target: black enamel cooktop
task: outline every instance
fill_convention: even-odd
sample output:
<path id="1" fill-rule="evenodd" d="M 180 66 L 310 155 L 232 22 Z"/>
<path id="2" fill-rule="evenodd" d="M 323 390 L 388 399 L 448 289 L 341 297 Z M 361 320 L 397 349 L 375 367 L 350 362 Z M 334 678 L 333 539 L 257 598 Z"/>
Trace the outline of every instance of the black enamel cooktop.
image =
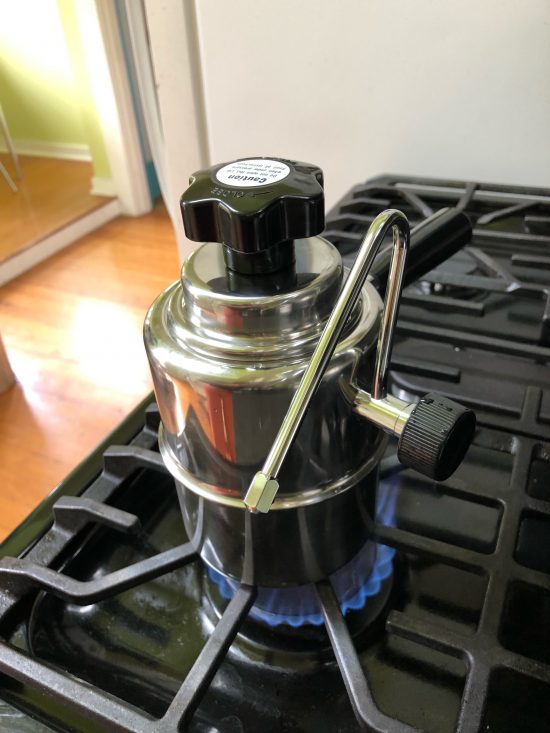
<path id="1" fill-rule="evenodd" d="M 158 412 L 151 396 L 2 544 L 0 566 L 0 727 L 12 731 L 114 731 L 128 733 L 183 730 L 228 733 L 267 731 L 462 731 L 548 731 L 550 720 L 550 191 L 384 175 L 353 188 L 327 217 L 326 235 L 350 261 L 374 215 L 388 206 L 403 209 L 413 226 L 439 207 L 460 204 L 475 220 L 473 243 L 404 292 L 392 361 L 391 388 L 396 395 L 412 397 L 438 390 L 475 409 L 479 428 L 466 460 L 450 480 L 437 484 L 399 466 L 391 443 L 381 466 L 377 518 L 372 530 L 386 564 L 361 603 L 342 614 L 328 580 L 316 585 L 321 624 L 268 627 L 250 617 L 256 589 L 243 586 L 229 593 L 214 582 L 187 542 L 172 480 L 157 453 Z"/>

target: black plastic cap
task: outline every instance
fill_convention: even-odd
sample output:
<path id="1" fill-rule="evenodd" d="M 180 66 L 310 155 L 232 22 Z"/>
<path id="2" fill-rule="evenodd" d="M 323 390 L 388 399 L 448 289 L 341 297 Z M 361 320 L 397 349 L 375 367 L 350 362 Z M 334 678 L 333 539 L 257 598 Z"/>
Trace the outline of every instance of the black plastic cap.
<path id="1" fill-rule="evenodd" d="M 421 399 L 412 412 L 398 443 L 398 457 L 401 463 L 437 481 L 443 481 L 451 476 L 461 463 L 471 443 L 475 432 L 476 420 L 474 412 L 449 399 L 436 394 L 430 393 Z"/>
<path id="2" fill-rule="evenodd" d="M 181 198 L 180 204 L 186 237 L 194 241 L 214 241 L 225 245 L 225 258 L 228 267 L 244 274 L 259 274 L 272 272 L 293 263 L 293 240 L 318 234 L 324 229 L 324 206 L 323 173 L 317 166 L 278 158 L 247 158 L 196 172 L 190 179 L 190 185 Z"/>

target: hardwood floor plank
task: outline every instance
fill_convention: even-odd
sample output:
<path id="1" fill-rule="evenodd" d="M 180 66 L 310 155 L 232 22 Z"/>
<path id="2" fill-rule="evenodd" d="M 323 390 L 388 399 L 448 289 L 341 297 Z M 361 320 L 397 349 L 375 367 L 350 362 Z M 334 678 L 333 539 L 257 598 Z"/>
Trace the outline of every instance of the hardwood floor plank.
<path id="1" fill-rule="evenodd" d="M 34 244 L 40 240 L 111 200 L 109 197 L 91 195 L 90 190 L 93 168 L 91 163 L 86 162 L 29 156 L 19 156 L 23 178 L 15 181 L 19 190 L 13 193 L 0 176 L 0 262 Z M 11 160 L 8 154 L 0 154 L 0 161 L 11 171 Z"/>
<path id="2" fill-rule="evenodd" d="M 170 221 L 163 207 L 159 206 L 149 215 L 135 219 L 120 217 L 0 289 L 0 330 L 17 381 L 15 386 L 0 396 L 0 539 L 10 532 L 78 462 L 100 442 L 152 388 L 142 338 L 142 325 L 147 309 L 156 296 L 179 276 L 179 266 L 175 238 Z"/>

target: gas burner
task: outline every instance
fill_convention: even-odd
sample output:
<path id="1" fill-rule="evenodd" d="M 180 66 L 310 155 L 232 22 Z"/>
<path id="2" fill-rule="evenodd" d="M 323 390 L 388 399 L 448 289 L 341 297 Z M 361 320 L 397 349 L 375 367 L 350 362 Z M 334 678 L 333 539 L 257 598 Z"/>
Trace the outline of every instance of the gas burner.
<path id="1" fill-rule="evenodd" d="M 288 623 L 281 614 L 274 625 L 274 619 L 258 607 L 258 600 L 251 609 L 247 618 L 242 624 L 232 649 L 238 655 L 242 654 L 246 657 L 254 656 L 252 649 L 281 653 L 278 664 L 283 667 L 288 664 L 294 664 L 296 654 L 304 655 L 325 665 L 332 657 L 330 640 L 327 635 L 316 587 L 312 585 L 305 590 L 315 602 L 315 613 L 309 615 L 308 621 L 303 617 L 288 617 Z M 383 623 L 387 615 L 388 602 L 393 589 L 393 573 L 372 585 L 378 590 L 360 607 L 354 608 L 348 607 L 345 614 L 346 624 L 353 639 L 370 638 L 374 635 L 382 633 Z M 217 574 L 209 568 L 205 575 L 204 592 L 211 611 L 210 618 L 213 626 L 219 621 L 228 603 L 234 596 L 236 591 L 223 576 L 213 579 Z M 262 588 L 257 595 L 262 596 Z"/>
<path id="2" fill-rule="evenodd" d="M 344 616 L 351 611 L 361 611 L 367 607 L 374 606 L 373 601 L 381 594 L 387 596 L 391 587 L 391 578 L 393 570 L 394 548 L 368 541 L 352 560 L 329 577 Z M 258 588 L 255 602 L 250 612 L 250 618 L 262 624 L 272 627 L 284 626 L 294 628 L 323 625 L 324 621 L 314 583 L 304 585 L 275 588 Z M 393 526 L 398 485 L 393 483 L 378 489 L 375 514 L 376 522 L 383 525 Z M 231 600 L 240 584 L 208 566 L 207 574 L 210 581 L 216 585 L 221 596 L 227 600 Z"/>
<path id="3" fill-rule="evenodd" d="M 361 611 L 367 607 L 368 611 L 380 594 L 386 599 L 391 587 L 391 580 L 395 550 L 389 547 L 368 542 L 352 561 L 331 576 L 330 581 L 335 592 L 343 614 L 353 611 Z M 250 610 L 250 619 L 273 628 L 286 627 L 298 629 L 314 626 L 322 626 L 324 622 L 314 583 L 301 586 L 284 588 L 258 588 L 255 604 Z M 217 587 L 219 593 L 225 600 L 231 600 L 239 586 L 237 582 L 220 574 L 212 568 L 208 568 L 208 577 Z"/>

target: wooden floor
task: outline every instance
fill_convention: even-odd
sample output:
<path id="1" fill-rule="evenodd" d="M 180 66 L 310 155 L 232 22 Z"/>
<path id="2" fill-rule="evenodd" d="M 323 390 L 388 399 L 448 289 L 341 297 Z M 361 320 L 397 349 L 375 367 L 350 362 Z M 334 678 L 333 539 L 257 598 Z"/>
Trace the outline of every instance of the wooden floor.
<path id="1" fill-rule="evenodd" d="M 106 203 L 111 198 L 100 196 L 91 196 L 90 191 L 93 170 L 92 163 L 30 156 L 19 156 L 23 179 L 17 181 L 9 154 L 0 154 L 0 160 L 6 167 L 14 179 L 19 190 L 14 193 L 0 174 L 0 262 L 23 250 L 63 227 Z"/>
<path id="2" fill-rule="evenodd" d="M 179 267 L 174 234 L 165 210 L 159 206 L 152 214 L 136 219 L 121 217 L 0 289 L 0 329 L 18 384 L 0 397 L 0 539 L 12 530 L 37 504 L 152 388 L 142 340 L 142 325 L 147 308 L 159 292 L 178 277 Z"/>

